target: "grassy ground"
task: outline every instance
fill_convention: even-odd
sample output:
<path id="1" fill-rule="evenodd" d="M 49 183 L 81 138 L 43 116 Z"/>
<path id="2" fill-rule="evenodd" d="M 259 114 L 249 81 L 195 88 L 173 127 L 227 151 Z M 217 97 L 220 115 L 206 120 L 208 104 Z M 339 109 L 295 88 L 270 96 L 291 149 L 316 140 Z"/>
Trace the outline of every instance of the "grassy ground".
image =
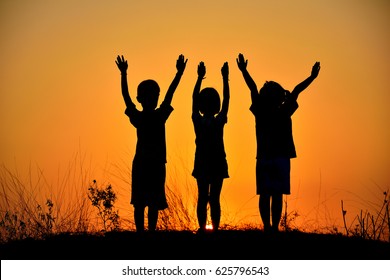
<path id="1" fill-rule="evenodd" d="M 283 214 L 280 229 L 286 230 L 274 236 L 265 235 L 260 228 L 251 226 L 223 225 L 218 233 L 201 235 L 194 233 L 196 217 L 193 207 L 195 201 L 186 201 L 176 189 L 167 187 L 167 197 L 170 207 L 159 215 L 158 232 L 139 235 L 134 231 L 135 227 L 132 221 L 120 216 L 115 204 L 118 189 L 106 184 L 89 183 L 83 172 L 72 172 L 72 167 L 60 183 L 56 192 L 48 185 L 40 169 L 35 180 L 31 170 L 26 180 L 17 172 L 12 171 L 0 165 L 0 259 L 29 260 L 97 259 L 101 260 L 134 259 L 164 259 L 168 260 L 181 259 L 220 259 L 243 260 L 247 259 L 262 260 L 333 260 L 344 259 L 363 260 L 390 259 L 390 203 L 388 190 L 383 192 L 383 200 L 372 212 L 364 211 L 351 222 L 347 223 L 346 216 L 347 211 L 342 207 L 345 234 L 341 234 L 339 230 L 331 230 L 325 233 L 310 233 L 294 226 L 295 212 Z"/>
<path id="2" fill-rule="evenodd" d="M 281 232 L 273 236 L 266 235 L 260 230 L 224 230 L 217 233 L 210 233 L 201 235 L 188 231 L 160 231 L 153 233 L 138 234 L 132 231 L 124 232 L 112 232 L 105 235 L 78 234 L 64 234 L 54 235 L 43 240 L 26 239 L 13 241 L 0 245 L 0 259 L 27 260 L 49 260 L 53 259 L 62 260 L 116 260 L 123 259 L 130 260 L 134 259 L 156 260 L 160 259 L 171 260 L 201 260 L 206 259 L 237 260 L 369 260 L 390 259 L 390 243 L 332 234 L 325 234 L 305 233 L 297 231 L 291 232 Z"/>

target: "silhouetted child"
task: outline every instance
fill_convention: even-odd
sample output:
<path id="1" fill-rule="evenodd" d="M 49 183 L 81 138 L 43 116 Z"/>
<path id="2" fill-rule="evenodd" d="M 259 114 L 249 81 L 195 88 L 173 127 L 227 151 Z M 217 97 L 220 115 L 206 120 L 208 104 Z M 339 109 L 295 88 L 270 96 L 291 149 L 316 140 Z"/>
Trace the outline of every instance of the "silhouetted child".
<path id="1" fill-rule="evenodd" d="M 227 122 L 227 116 L 230 96 L 229 89 L 229 69 L 226 61 L 221 70 L 223 81 L 223 97 L 222 108 L 219 94 L 215 88 L 207 87 L 200 91 L 202 81 L 205 77 L 206 69 L 204 63 L 200 62 L 197 69 L 198 77 L 193 91 L 192 116 L 196 138 L 195 142 L 196 144 L 194 167 L 192 174 L 196 179 L 198 188 L 197 213 L 198 222 L 200 227 L 199 232 L 205 232 L 207 219 L 207 205 L 210 204 L 210 211 L 213 230 L 217 231 L 219 227 L 221 215 L 220 198 L 221 191 L 224 179 L 229 177 L 223 138 L 223 133 L 224 127 Z"/>
<path id="2" fill-rule="evenodd" d="M 159 86 L 156 81 L 150 79 L 143 81 L 138 85 L 137 92 L 137 100 L 142 106 L 142 111 L 138 111 L 129 94 L 127 80 L 127 72 L 128 64 L 122 55 L 117 57 L 116 63 L 121 73 L 121 85 L 122 93 L 126 106 L 125 114 L 129 117 L 131 124 L 136 128 L 137 136 L 136 150 L 132 166 L 132 182 L 131 199 L 130 203 L 134 206 L 134 218 L 137 232 L 144 232 L 144 212 L 146 207 L 148 207 L 148 227 L 149 231 L 155 231 L 158 218 L 158 211 L 168 207 L 165 192 L 166 164 L 166 147 L 165 124 L 173 109 L 171 103 L 174 93 L 179 83 L 186 66 L 187 60 L 184 60 L 184 56 L 180 55 L 177 60 L 176 64 L 177 72 L 173 80 L 168 89 L 164 99 L 159 108 L 157 108 L 160 90 Z"/>
<path id="3" fill-rule="evenodd" d="M 236 60 L 238 66 L 251 93 L 251 98 L 252 102 L 250 110 L 255 115 L 257 147 L 256 178 L 257 194 L 260 195 L 259 200 L 259 210 L 264 226 L 265 231 L 277 232 L 280 220 L 281 219 L 283 194 L 290 195 L 290 159 L 296 157 L 296 153 L 292 131 L 292 122 L 291 117 L 298 107 L 297 99 L 299 94 L 309 86 L 318 75 L 320 70 L 320 63 L 316 62 L 312 68 L 311 75 L 306 79 L 295 87 L 291 93 L 275 82 L 271 81 L 266 81 L 258 93 L 256 84 L 251 77 L 247 70 L 247 61 L 241 53 Z"/>

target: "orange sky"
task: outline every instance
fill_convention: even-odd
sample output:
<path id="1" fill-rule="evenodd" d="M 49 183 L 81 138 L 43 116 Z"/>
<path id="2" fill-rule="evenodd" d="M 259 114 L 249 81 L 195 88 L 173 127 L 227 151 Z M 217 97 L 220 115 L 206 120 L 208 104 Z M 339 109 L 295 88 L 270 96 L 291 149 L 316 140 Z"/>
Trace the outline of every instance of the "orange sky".
<path id="1" fill-rule="evenodd" d="M 259 87 L 266 80 L 275 80 L 289 90 L 308 76 L 315 61 L 321 61 L 321 71 L 318 78 L 299 98 L 300 107 L 293 117 L 293 130 L 298 157 L 292 160 L 292 193 L 288 198 L 289 211 L 298 210 L 302 224 L 312 222 L 339 223 L 341 218 L 340 199 L 349 211 L 370 210 L 382 201 L 382 192 L 390 188 L 390 132 L 389 128 L 390 80 L 390 2 L 377 0 L 373 1 L 252 1 L 176 1 L 19 1 L 0 2 L 1 67 L 0 72 L 0 157 L 5 166 L 25 170 L 30 162 L 39 166 L 50 184 L 55 184 L 58 174 L 66 169 L 77 153 L 83 154 L 91 179 L 112 183 L 120 192 L 124 216 L 130 208 L 128 186 L 116 176 L 130 166 L 135 147 L 135 131 L 124 114 L 125 107 L 120 90 L 120 74 L 114 62 L 117 54 L 123 54 L 129 62 L 128 78 L 130 94 L 134 98 L 137 84 L 147 78 L 156 79 L 164 95 L 176 71 L 175 64 L 178 54 L 184 54 L 188 61 L 185 72 L 174 96 L 172 104 L 175 109 L 167 123 L 168 176 L 178 190 L 196 191 L 195 181 L 191 176 L 195 147 L 195 137 L 191 120 L 191 93 L 196 80 L 196 65 L 203 60 L 208 71 L 203 86 L 213 86 L 222 93 L 221 67 L 226 60 L 230 67 L 231 102 L 225 133 L 225 141 L 230 177 L 224 183 L 222 194 L 222 222 L 259 221 L 255 191 L 255 140 L 254 119 L 249 110 L 250 95 L 234 60 L 241 51 L 249 61 L 248 68 Z"/>

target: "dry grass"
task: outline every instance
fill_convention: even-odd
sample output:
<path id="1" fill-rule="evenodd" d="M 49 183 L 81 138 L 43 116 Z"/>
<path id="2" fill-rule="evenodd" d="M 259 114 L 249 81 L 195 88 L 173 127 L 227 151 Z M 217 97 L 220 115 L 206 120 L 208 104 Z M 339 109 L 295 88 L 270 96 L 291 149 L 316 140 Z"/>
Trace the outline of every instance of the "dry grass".
<path id="1" fill-rule="evenodd" d="M 367 210 L 365 211 L 361 210 L 359 215 L 355 216 L 348 226 L 347 219 L 347 212 L 344 207 L 344 203 L 345 202 L 341 201 L 341 208 L 343 217 L 344 227 L 346 232 L 346 236 L 360 237 L 364 239 L 377 240 L 381 240 L 385 241 L 390 242 L 390 230 L 389 193 L 388 191 L 383 191 L 383 200 L 382 204 L 378 205 L 377 209 L 374 209 L 374 213 Z"/>
<path id="2" fill-rule="evenodd" d="M 3 242 L 16 239 L 22 239 L 30 237 L 38 239 L 44 238 L 49 235 L 65 232 L 86 232 L 91 230 L 90 224 L 91 212 L 91 208 L 85 193 L 80 192 L 76 181 L 73 186 L 69 180 L 62 181 L 60 187 L 57 192 L 54 192 L 52 187 L 46 182 L 42 172 L 38 167 L 34 174 L 30 165 L 28 176 L 24 178 L 16 171 L 12 171 L 4 166 L 0 166 L 0 185 L 1 189 L 0 196 L 0 240 Z M 64 192 L 65 184 L 70 195 L 66 196 Z M 69 179 L 71 174 L 67 174 L 67 179 Z"/>
<path id="3" fill-rule="evenodd" d="M 89 234 L 106 233 L 110 231 L 123 232 L 131 232 L 135 230 L 134 224 L 131 218 L 121 216 L 115 204 L 116 198 L 115 188 L 105 183 L 98 185 L 96 181 L 90 181 L 91 175 L 84 167 L 84 161 L 81 156 L 77 156 L 74 161 L 70 163 L 63 175 L 59 177 L 56 187 L 51 185 L 46 180 L 42 171 L 37 167 L 29 167 L 27 175 L 23 176 L 18 170 L 11 170 L 2 164 L 0 168 L 0 242 L 5 243 L 15 240 L 31 239 L 40 240 L 54 235 L 69 234 Z M 169 207 L 160 213 L 157 229 L 161 231 L 172 231 L 195 232 L 197 228 L 196 217 L 196 195 L 190 187 L 178 190 L 174 177 L 168 177 L 166 191 Z M 344 221 L 345 233 L 340 233 L 331 226 L 329 232 L 334 235 L 343 235 L 349 237 L 390 242 L 389 233 L 390 229 L 389 206 L 388 192 L 384 192 L 384 200 L 376 210 L 362 212 L 349 223 L 347 221 L 347 212 L 342 204 L 341 208 Z M 103 190 L 109 186 L 114 198 L 110 203 L 110 212 L 104 213 L 105 209 L 95 207 L 99 201 L 93 201 L 90 191 L 92 186 L 97 190 Z M 280 228 L 285 232 L 303 232 L 306 230 L 296 227 L 295 220 L 300 216 L 296 211 L 288 212 L 288 206 L 286 201 Z M 258 224 L 243 224 L 237 225 L 233 224 L 222 224 L 221 229 L 227 231 L 236 230 L 251 231 L 261 229 Z M 127 185 L 130 172 L 126 164 L 126 170 L 119 166 L 120 171 L 115 175 Z"/>

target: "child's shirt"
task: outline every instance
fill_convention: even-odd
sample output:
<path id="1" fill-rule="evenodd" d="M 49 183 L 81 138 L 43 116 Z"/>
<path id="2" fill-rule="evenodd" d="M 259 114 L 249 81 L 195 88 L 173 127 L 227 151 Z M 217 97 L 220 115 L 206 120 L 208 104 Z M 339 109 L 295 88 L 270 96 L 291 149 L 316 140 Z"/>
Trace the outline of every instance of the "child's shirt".
<path id="1" fill-rule="evenodd" d="M 128 116 L 131 123 L 136 129 L 137 135 L 136 151 L 134 161 L 139 160 L 145 162 L 161 163 L 166 164 L 166 146 L 165 125 L 166 121 L 173 110 L 172 106 L 163 102 L 160 107 L 152 111 L 139 111 L 135 106 L 130 106 L 126 108 L 125 113 Z"/>
<path id="2" fill-rule="evenodd" d="M 292 122 L 291 117 L 298 107 L 298 104 L 296 100 L 290 97 L 286 98 L 285 102 L 276 108 L 270 108 L 260 95 L 257 95 L 252 104 L 249 110 L 255 115 L 257 146 L 257 158 L 274 158 L 279 157 L 296 158 L 296 153 L 292 131 Z"/>

